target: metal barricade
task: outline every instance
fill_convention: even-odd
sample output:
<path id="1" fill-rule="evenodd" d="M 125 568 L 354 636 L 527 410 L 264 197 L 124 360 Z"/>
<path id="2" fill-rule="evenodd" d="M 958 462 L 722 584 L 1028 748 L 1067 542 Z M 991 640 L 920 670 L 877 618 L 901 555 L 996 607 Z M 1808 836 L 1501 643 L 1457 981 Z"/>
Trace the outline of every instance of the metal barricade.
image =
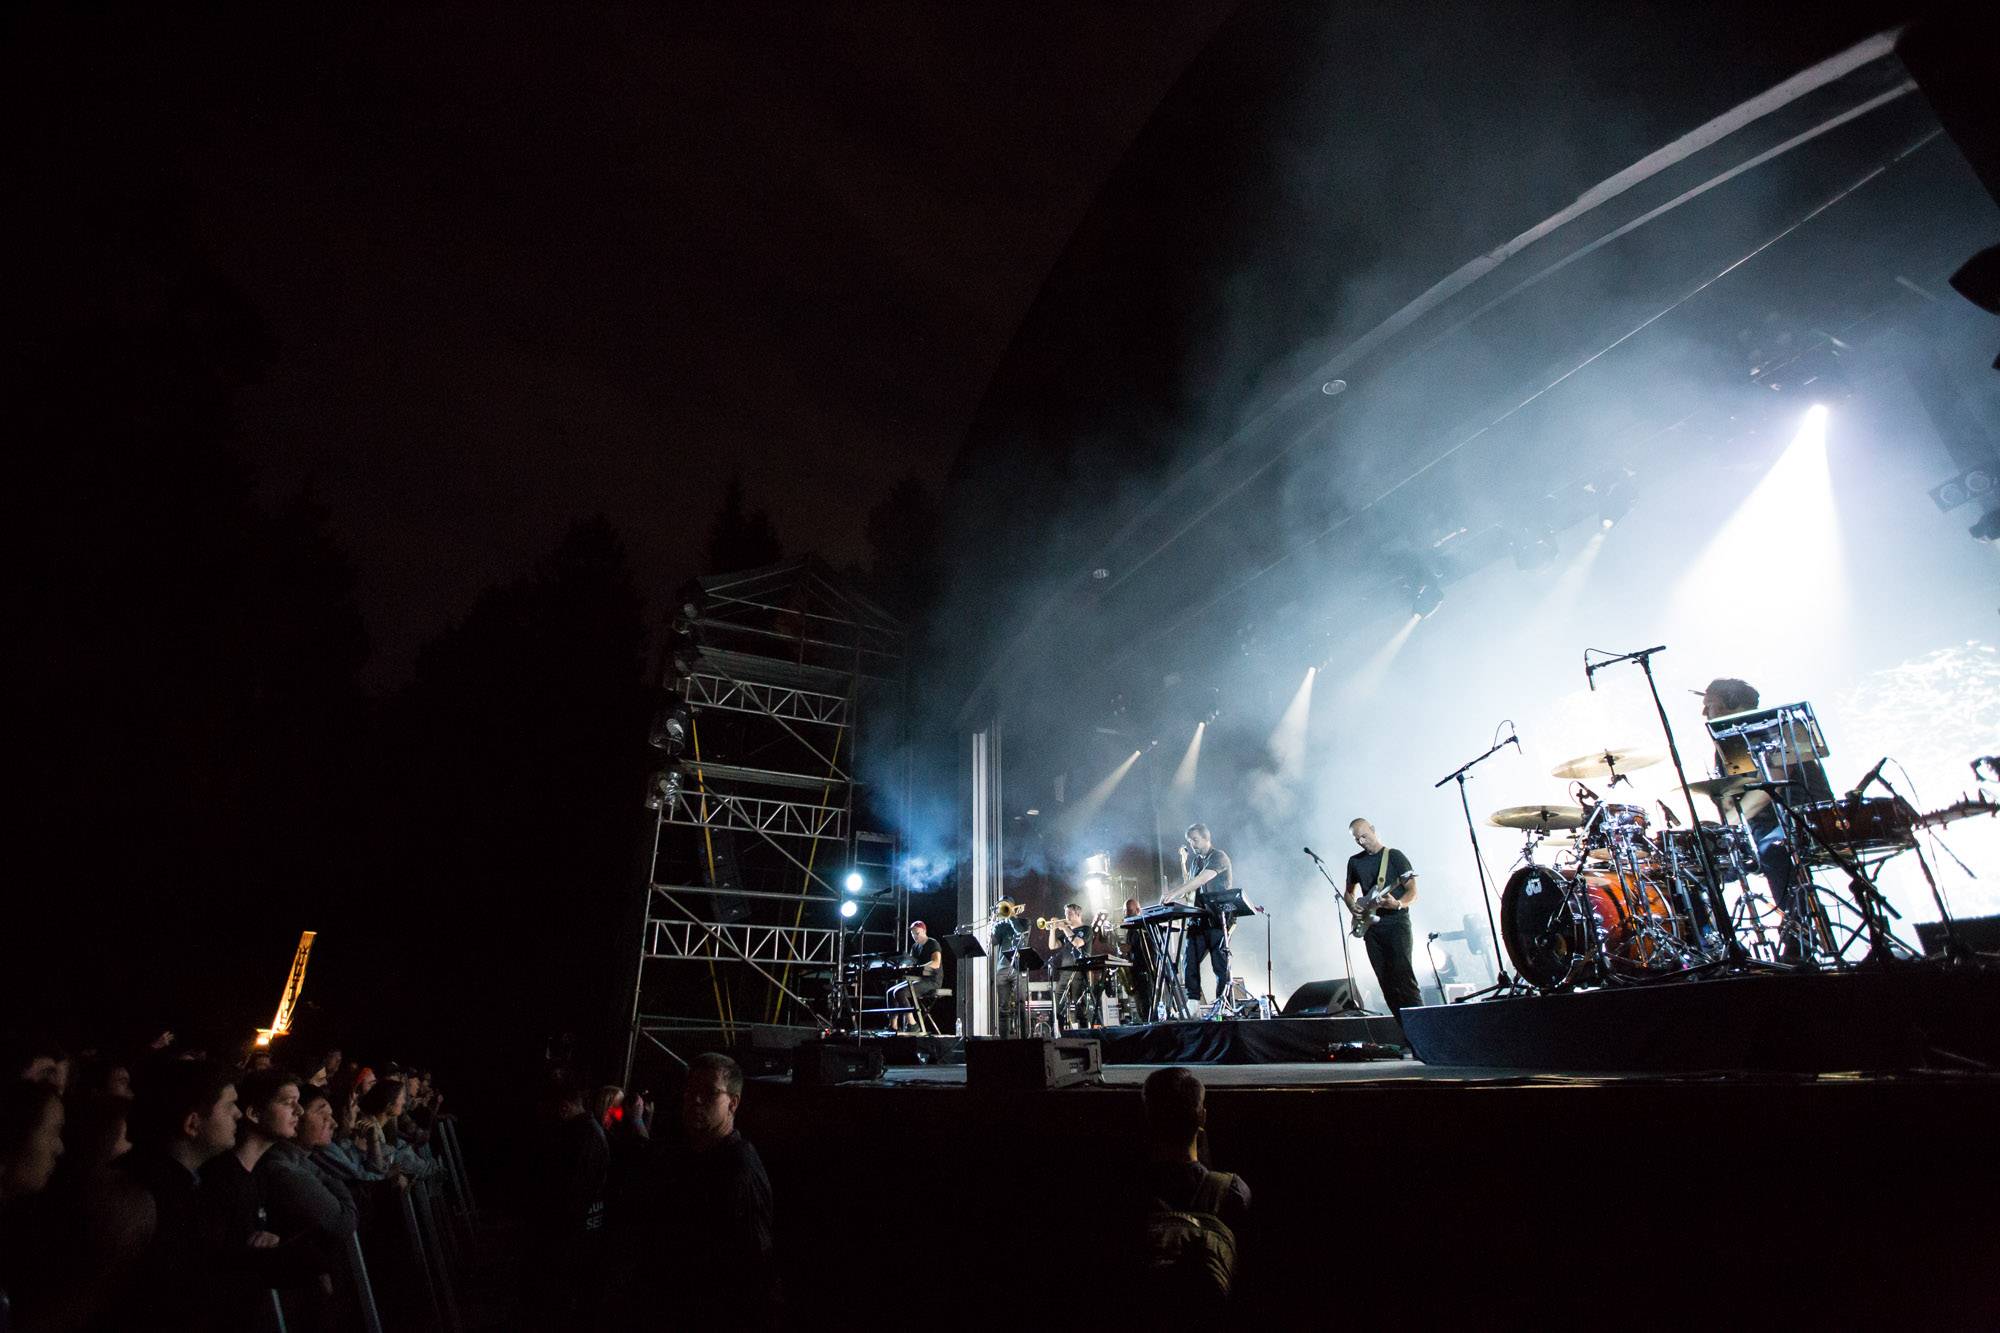
<path id="1" fill-rule="evenodd" d="M 361 1316 L 365 1333 L 384 1333 L 358 1231 L 348 1233 L 346 1248 L 350 1279 Z"/>

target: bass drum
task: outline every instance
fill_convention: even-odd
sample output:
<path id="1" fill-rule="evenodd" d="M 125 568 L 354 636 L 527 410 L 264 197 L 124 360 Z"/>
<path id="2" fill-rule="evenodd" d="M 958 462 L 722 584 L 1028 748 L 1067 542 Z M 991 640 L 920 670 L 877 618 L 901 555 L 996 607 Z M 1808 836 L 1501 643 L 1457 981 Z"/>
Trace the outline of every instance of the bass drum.
<path id="1" fill-rule="evenodd" d="M 1654 884 L 1619 870 L 1590 868 L 1581 877 L 1567 877 L 1548 867 L 1531 865 L 1518 869 L 1506 883 L 1501 900 L 1503 942 L 1519 976 L 1539 988 L 1554 989 L 1581 978 L 1571 976 L 1579 961 L 1591 952 L 1593 931 L 1600 937 L 1606 960 L 1624 970 L 1646 970 L 1655 965 L 1653 942 L 1636 930 L 1639 913 L 1670 917 L 1665 901 Z M 1656 963 L 1667 964 L 1670 960 L 1663 956 Z"/>

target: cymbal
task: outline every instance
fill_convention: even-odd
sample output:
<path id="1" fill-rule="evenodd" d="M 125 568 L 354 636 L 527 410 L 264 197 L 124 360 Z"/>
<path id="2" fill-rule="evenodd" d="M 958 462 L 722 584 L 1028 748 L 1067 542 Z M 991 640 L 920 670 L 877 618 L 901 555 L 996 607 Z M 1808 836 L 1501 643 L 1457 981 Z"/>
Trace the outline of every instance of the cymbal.
<path id="1" fill-rule="evenodd" d="M 1555 829 L 1573 829 L 1581 826 L 1584 821 L 1584 812 L 1581 807 L 1573 805 L 1536 805 L 1507 807 L 1492 812 L 1488 818 L 1489 825 L 1511 829 L 1547 831 Z"/>
<path id="2" fill-rule="evenodd" d="M 1614 770 L 1620 773 L 1627 773 L 1659 763 L 1665 756 L 1655 752 L 1641 751 L 1635 748 L 1608 748 L 1601 751 L 1569 760 L 1552 770 L 1552 776 L 1567 779 L 1580 779 L 1609 776 Z"/>
<path id="3" fill-rule="evenodd" d="M 1710 799 L 1720 808 L 1723 801 L 1743 790 L 1748 786 L 1763 780 L 1757 772 L 1692 781 L 1687 784 L 1692 793 Z"/>

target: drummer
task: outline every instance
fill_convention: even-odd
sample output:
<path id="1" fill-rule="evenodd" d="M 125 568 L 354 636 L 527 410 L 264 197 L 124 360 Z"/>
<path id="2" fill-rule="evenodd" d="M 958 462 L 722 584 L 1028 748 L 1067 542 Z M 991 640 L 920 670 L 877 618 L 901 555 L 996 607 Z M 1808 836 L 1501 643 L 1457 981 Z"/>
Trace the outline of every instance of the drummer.
<path id="1" fill-rule="evenodd" d="M 1761 790 L 1742 793 L 1737 806 L 1755 844 L 1759 863 L 1781 916 L 1789 922 L 1801 905 L 1800 880 L 1794 855 L 1770 796 Z M 1702 712 L 1706 721 L 1759 708 L 1760 691 L 1742 679 L 1717 677 L 1703 691 Z M 1832 793 L 1818 764 L 1808 764 L 1777 775 L 1803 781 L 1806 800 L 1831 800 Z M 1780 962 L 1801 963 L 1800 931 L 1781 929 Z M 1719 777 L 1725 775 L 1722 755 L 1718 748 L 1716 770 Z"/>

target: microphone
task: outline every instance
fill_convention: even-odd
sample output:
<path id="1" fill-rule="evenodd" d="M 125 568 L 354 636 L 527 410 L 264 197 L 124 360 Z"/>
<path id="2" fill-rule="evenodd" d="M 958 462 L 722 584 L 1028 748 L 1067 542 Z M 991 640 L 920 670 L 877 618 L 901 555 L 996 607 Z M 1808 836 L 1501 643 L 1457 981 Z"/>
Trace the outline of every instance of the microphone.
<path id="1" fill-rule="evenodd" d="M 1307 856 L 1317 862 L 1321 862 L 1322 858 L 1317 855 L 1308 845 L 1302 849 Z"/>
<path id="2" fill-rule="evenodd" d="M 1887 762 L 1889 757 L 1885 756 L 1877 762 L 1857 785 L 1847 793 L 1847 797 L 1851 799 L 1856 797 L 1879 778 Z"/>
<path id="3" fill-rule="evenodd" d="M 1584 661 L 1587 682 L 1591 692 L 1595 692 L 1594 675 L 1596 668 L 1590 661 L 1586 653 Z"/>
<path id="4" fill-rule="evenodd" d="M 1681 821 L 1676 816 L 1673 810 L 1663 799 L 1657 802 L 1665 817 L 1667 826 L 1671 828 L 1680 826 Z"/>
<path id="5" fill-rule="evenodd" d="M 1520 743 L 1518 733 L 1512 733 L 1503 744 L 1512 744 L 1517 748 L 1517 754 L 1520 750 Z"/>

